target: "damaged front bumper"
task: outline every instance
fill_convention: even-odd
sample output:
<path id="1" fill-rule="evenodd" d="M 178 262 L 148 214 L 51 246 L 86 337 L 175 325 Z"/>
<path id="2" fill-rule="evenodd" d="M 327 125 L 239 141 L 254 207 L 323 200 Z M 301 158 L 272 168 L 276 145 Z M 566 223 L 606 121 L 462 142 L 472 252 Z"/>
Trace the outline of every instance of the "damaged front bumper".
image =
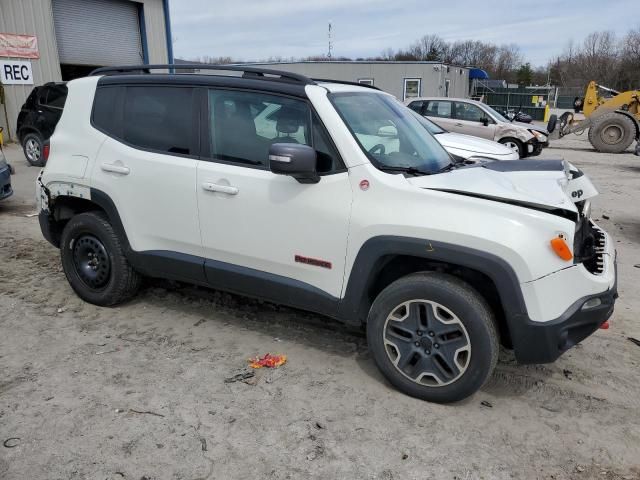
<path id="1" fill-rule="evenodd" d="M 533 281 L 523 283 L 521 286 L 527 308 L 527 314 L 510 323 L 511 337 L 516 358 L 520 363 L 546 363 L 554 361 L 564 352 L 592 334 L 611 317 L 618 294 L 617 287 L 617 269 L 616 252 L 611 237 L 592 221 L 588 221 L 592 230 L 598 234 L 595 256 L 589 261 L 578 263 Z"/>

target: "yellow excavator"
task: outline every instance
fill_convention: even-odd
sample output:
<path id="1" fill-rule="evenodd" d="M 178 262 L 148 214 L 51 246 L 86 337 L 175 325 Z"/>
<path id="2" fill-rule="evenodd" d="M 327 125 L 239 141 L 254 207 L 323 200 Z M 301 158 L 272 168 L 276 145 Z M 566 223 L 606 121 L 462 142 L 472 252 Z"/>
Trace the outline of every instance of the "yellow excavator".
<path id="1" fill-rule="evenodd" d="M 580 134 L 589 128 L 588 137 L 590 142 L 597 151 L 608 153 L 619 153 L 625 151 L 634 141 L 640 140 L 640 90 L 632 90 L 621 92 L 608 88 L 591 81 L 588 85 L 583 99 L 577 98 L 574 104 L 576 113 L 582 110 L 585 120 L 576 120 L 573 112 L 565 112 L 557 120 L 553 118 L 549 121 L 548 129 L 551 133 L 557 126 L 559 137 L 574 133 Z M 637 143 L 635 154 L 640 156 L 640 143 Z"/>

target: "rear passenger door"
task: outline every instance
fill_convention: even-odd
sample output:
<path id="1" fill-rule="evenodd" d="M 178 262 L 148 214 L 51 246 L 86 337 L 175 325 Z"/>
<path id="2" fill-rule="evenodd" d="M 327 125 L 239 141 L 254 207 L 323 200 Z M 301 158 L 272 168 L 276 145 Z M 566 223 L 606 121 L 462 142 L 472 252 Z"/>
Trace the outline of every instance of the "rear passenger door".
<path id="1" fill-rule="evenodd" d="M 452 113 L 453 110 L 452 101 L 429 100 L 424 102 L 422 109 L 422 115 L 428 117 L 435 123 L 446 130 L 454 132 L 457 131 L 455 123 Z"/>
<path id="2" fill-rule="evenodd" d="M 93 126 L 105 133 L 106 137 L 94 164 L 92 175 L 92 186 L 110 197 L 117 209 L 132 248 L 136 251 L 143 251 L 167 257 L 177 253 L 202 258 L 202 251 L 195 189 L 198 160 L 199 136 L 198 110 L 195 88 L 179 86 L 129 85 L 125 86 L 104 86 L 97 89 L 92 120 Z"/>
<path id="3" fill-rule="evenodd" d="M 199 162 L 197 184 L 198 207 L 205 257 L 206 277 L 212 285 L 318 311 L 326 311 L 321 306 L 306 303 L 308 299 L 339 298 L 342 286 L 348 227 L 351 208 L 351 188 L 346 169 L 323 126 L 306 101 L 296 98 L 257 92 L 211 89 L 208 93 L 209 113 L 204 123 L 209 125 L 203 135 L 207 159 Z M 293 143 L 311 145 L 318 153 L 318 169 L 321 175 L 320 183 L 302 184 L 291 177 L 273 174 L 268 168 L 268 148 L 275 143 Z"/>

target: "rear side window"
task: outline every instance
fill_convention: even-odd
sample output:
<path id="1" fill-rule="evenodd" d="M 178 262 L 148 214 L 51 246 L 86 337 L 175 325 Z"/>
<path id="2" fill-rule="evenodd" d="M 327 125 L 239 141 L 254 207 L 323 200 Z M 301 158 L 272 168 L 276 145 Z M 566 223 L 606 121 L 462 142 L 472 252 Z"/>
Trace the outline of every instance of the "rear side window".
<path id="1" fill-rule="evenodd" d="M 185 87 L 142 86 L 113 86 L 98 88 L 94 101 L 93 118 L 94 126 L 108 135 L 136 148 L 169 154 L 194 155 L 194 139 L 197 135 L 198 126 L 194 124 L 194 113 L 193 88 Z"/>
<path id="2" fill-rule="evenodd" d="M 48 107 L 62 109 L 65 103 L 67 95 L 67 89 L 66 85 L 57 85 L 46 88 L 46 97 L 42 103 Z"/>
<path id="3" fill-rule="evenodd" d="M 422 113 L 427 116 L 446 118 L 451 118 L 452 110 L 452 103 L 449 101 L 429 101 L 425 111 Z"/>
<path id="4" fill-rule="evenodd" d="M 124 105 L 123 126 L 123 140 L 133 146 L 171 154 L 191 154 L 191 137 L 194 130 L 193 121 L 193 89 L 176 87 L 139 87 L 127 87 Z"/>

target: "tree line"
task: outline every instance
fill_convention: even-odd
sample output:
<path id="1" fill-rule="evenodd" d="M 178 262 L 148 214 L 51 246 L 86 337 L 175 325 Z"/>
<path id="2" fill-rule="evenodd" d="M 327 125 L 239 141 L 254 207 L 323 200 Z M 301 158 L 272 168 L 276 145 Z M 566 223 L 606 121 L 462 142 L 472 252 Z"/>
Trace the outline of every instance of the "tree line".
<path id="1" fill-rule="evenodd" d="M 473 66 L 485 70 L 491 78 L 524 85 L 543 85 L 547 84 L 564 87 L 585 87 L 589 81 L 594 80 L 600 84 L 617 90 L 640 89 L 640 26 L 630 30 L 619 39 L 612 31 L 599 31 L 590 33 L 581 43 L 569 41 L 563 52 L 550 60 L 547 65 L 534 67 L 526 61 L 519 46 L 515 43 L 499 45 L 489 42 L 474 40 L 447 41 L 435 34 L 425 35 L 406 47 L 396 50 L 389 48 L 377 56 L 352 58 L 317 55 L 301 58 L 271 57 L 263 61 L 269 62 L 335 60 L 333 61 L 436 61 L 456 65 Z M 193 60 L 205 63 L 225 64 L 242 62 L 230 57 L 200 57 Z"/>

